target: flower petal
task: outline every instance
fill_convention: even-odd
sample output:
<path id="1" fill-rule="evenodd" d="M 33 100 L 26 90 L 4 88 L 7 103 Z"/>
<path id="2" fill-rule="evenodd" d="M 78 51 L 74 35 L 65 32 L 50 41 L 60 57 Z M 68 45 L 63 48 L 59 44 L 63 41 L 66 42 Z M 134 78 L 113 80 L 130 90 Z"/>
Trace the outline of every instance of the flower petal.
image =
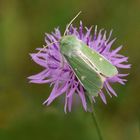
<path id="1" fill-rule="evenodd" d="M 103 92 L 100 92 L 99 94 L 102 100 L 106 105 L 107 103 L 105 96 Z"/>
<path id="2" fill-rule="evenodd" d="M 110 92 L 115 96 L 117 96 L 117 95 L 113 89 L 109 84 L 110 83 L 106 82 L 107 87 Z"/>

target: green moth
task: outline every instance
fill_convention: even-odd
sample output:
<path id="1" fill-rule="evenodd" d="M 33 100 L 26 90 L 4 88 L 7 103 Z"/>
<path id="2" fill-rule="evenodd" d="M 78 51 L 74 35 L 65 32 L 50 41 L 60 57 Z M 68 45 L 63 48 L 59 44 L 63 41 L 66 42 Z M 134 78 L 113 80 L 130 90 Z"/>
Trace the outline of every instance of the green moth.
<path id="1" fill-rule="evenodd" d="M 57 42 L 60 42 L 60 49 L 61 53 L 71 67 L 77 78 L 80 82 L 90 97 L 91 96 L 97 96 L 100 91 L 103 87 L 104 82 L 106 77 L 111 77 L 115 76 L 118 72 L 115 66 L 110 63 L 106 58 L 92 49 L 83 42 L 73 35 L 66 35 L 66 32 L 69 27 L 71 24 L 77 17 L 81 12 L 79 12 L 71 21 L 66 28 L 66 29 L 62 38 Z M 53 42 L 48 45 L 50 45 L 56 42 Z M 48 46 L 44 46 L 44 48 L 46 47 Z"/>
<path id="2" fill-rule="evenodd" d="M 103 87 L 103 84 L 106 77 L 110 77 L 115 76 L 118 72 L 115 66 L 114 66 L 105 58 L 103 56 L 92 49 L 76 37 L 77 36 L 71 35 L 64 35 L 60 40 L 60 50 L 62 54 L 68 63 L 71 67 L 77 78 L 83 86 L 89 95 L 93 96 L 97 96 L 100 91 Z"/>

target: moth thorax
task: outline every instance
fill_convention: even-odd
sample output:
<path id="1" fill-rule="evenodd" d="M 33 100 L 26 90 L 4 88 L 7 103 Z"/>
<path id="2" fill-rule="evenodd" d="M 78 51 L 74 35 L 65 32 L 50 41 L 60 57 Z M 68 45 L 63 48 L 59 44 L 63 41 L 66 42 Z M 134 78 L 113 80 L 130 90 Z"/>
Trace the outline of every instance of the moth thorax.
<path id="1" fill-rule="evenodd" d="M 72 53 L 78 49 L 80 49 L 78 48 L 82 46 L 81 45 L 80 41 L 76 36 L 72 35 L 68 35 L 63 37 L 62 37 L 60 41 L 60 49 L 62 53 L 62 54 L 67 55 L 71 54 Z"/>

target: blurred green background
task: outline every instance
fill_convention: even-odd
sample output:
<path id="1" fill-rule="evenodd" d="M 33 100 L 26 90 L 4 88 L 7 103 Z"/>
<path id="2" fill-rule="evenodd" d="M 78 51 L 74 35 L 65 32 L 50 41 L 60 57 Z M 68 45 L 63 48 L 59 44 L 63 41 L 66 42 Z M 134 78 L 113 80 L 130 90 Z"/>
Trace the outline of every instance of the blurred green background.
<path id="1" fill-rule="evenodd" d="M 43 70 L 33 62 L 29 56 L 29 53 L 34 52 L 35 48 L 44 45 L 44 33 L 53 31 L 54 27 L 59 26 L 61 31 L 63 32 L 66 25 L 79 11 L 83 12 L 80 16 L 73 24 L 78 25 L 80 19 L 83 21 L 84 25 L 89 26 L 93 24 L 98 26 L 100 28 L 104 28 L 109 31 L 114 28 L 113 37 L 117 37 L 117 41 L 114 45 L 114 48 L 123 43 L 124 47 L 121 51 L 121 53 L 129 57 L 129 61 L 132 65 L 132 69 L 124 72 L 131 74 L 127 77 L 128 81 L 125 86 L 123 86 L 118 84 L 113 86 L 118 94 L 118 98 L 114 97 L 111 99 L 107 96 L 108 105 L 104 105 L 98 98 L 95 105 L 95 109 L 103 134 L 104 140 L 140 140 L 140 61 L 140 0 L 69 0 L 71 1 L 63 0 L 0 0 L 0 140 L 29 140 L 33 139 L 36 140 L 40 139 L 63 140 L 65 139 L 70 140 L 98 140 L 97 134 L 93 123 L 89 113 L 85 113 L 80 105 L 73 107 L 72 112 L 65 115 L 63 111 L 63 103 L 60 103 L 61 98 L 52 103 L 50 107 L 45 107 L 41 104 L 48 96 L 51 90 L 48 85 L 43 85 L 29 84 L 27 78 L 29 76 Z"/>

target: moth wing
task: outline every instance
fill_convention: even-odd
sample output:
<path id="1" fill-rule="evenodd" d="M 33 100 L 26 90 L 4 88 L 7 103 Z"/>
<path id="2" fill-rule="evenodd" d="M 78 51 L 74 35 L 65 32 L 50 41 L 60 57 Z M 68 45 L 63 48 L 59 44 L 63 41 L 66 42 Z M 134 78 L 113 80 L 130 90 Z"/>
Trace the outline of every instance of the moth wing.
<path id="1" fill-rule="evenodd" d="M 100 73 L 107 77 L 111 77 L 116 75 L 117 74 L 118 74 L 117 68 L 103 56 L 97 52 L 90 48 L 85 44 L 82 43 L 81 51 L 85 53 L 84 54 L 86 57 L 87 55 L 89 60 L 95 67 Z"/>
<path id="2" fill-rule="evenodd" d="M 76 52 L 78 53 L 74 52 L 73 55 L 68 56 L 64 55 L 64 56 L 71 67 L 76 76 L 85 89 L 88 93 L 89 94 L 92 96 L 97 96 L 103 86 L 103 81 L 102 76 L 98 73 L 96 71 L 90 64 L 87 59 L 86 59 L 80 55 L 78 51 Z"/>

